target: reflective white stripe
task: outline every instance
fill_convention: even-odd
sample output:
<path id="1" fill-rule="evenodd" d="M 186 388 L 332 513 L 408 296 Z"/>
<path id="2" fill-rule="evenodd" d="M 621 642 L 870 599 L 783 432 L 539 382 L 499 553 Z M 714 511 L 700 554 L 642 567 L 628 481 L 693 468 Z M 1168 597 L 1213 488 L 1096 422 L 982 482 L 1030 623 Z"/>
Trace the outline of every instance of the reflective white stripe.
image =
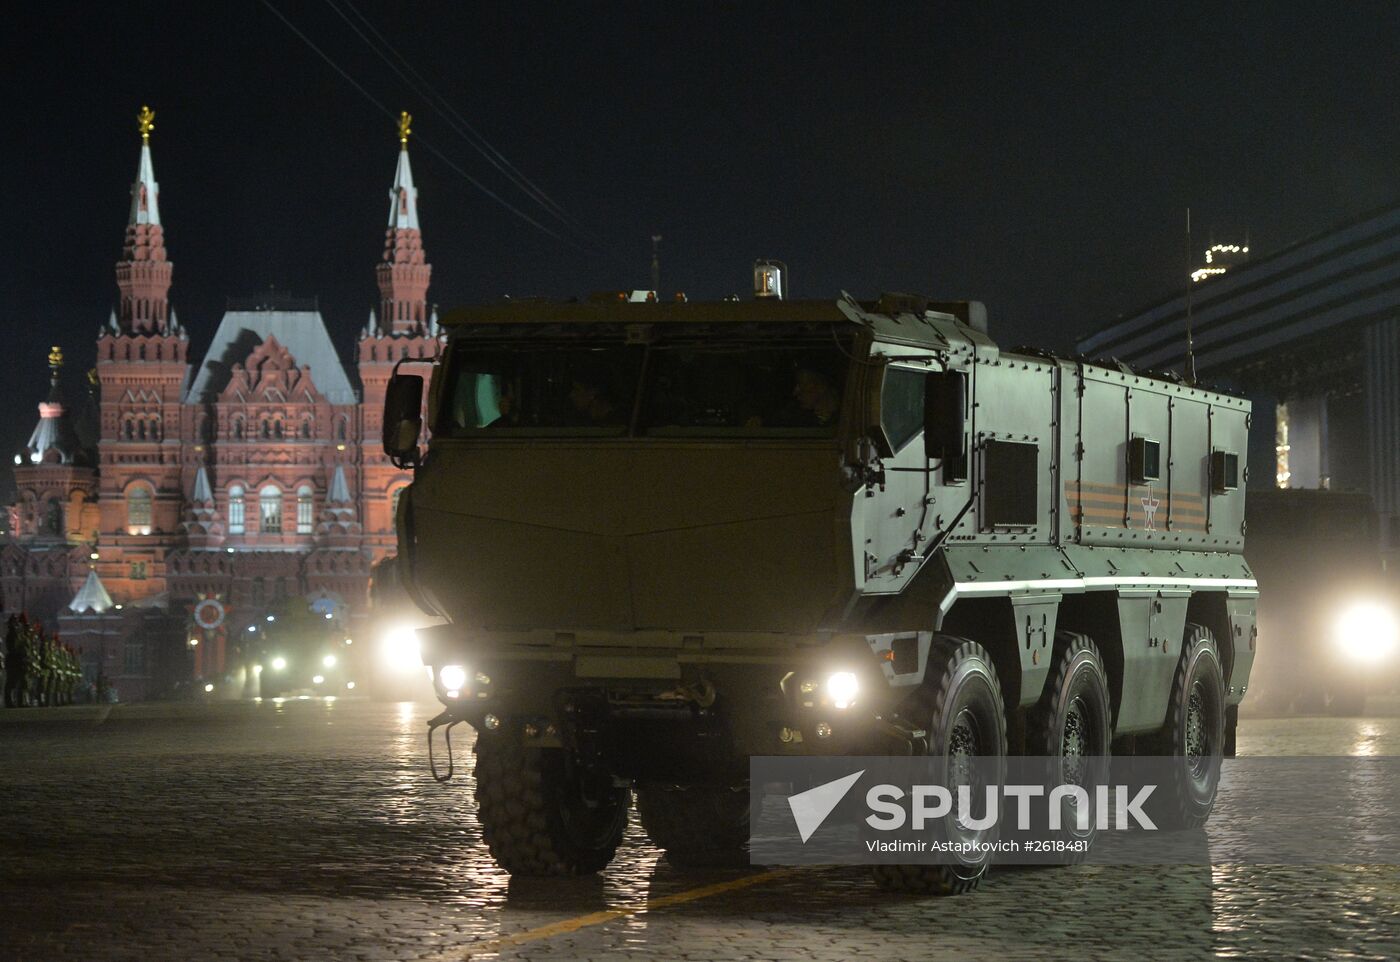
<path id="1" fill-rule="evenodd" d="M 1107 576 L 1064 579 L 1020 580 L 993 582 L 956 582 L 952 594 L 998 594 L 1017 591 L 1036 590 L 1052 591 L 1118 587 L 1169 587 L 1257 589 L 1257 581 L 1251 578 L 1221 578 L 1199 577 Z"/>
<path id="2" fill-rule="evenodd" d="M 959 582 L 954 584 L 953 593 L 961 594 L 1002 593 L 1008 591 L 1014 591 L 1034 589 L 1039 590 L 1069 590 L 1082 589 L 1085 585 L 1084 579 L 1048 579 L 1044 580 L 1033 580 L 990 582 Z"/>
<path id="3" fill-rule="evenodd" d="M 1163 578 L 1148 576 L 1140 577 L 1087 577 L 1083 580 L 1086 587 L 1125 586 L 1216 587 L 1250 589 L 1257 589 L 1257 580 L 1250 578 L 1212 578 L 1208 577 L 1186 578 Z"/>

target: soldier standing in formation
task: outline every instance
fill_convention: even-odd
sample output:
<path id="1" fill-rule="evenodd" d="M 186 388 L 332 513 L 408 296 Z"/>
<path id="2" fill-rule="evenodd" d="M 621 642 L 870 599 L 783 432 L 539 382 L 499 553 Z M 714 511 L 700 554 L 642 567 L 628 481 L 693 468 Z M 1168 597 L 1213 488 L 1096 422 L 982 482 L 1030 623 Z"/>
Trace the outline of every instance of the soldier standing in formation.
<path id="1" fill-rule="evenodd" d="M 23 707 L 27 702 L 30 684 L 30 667 L 31 655 L 28 636 L 29 627 L 23 615 L 11 615 L 7 623 L 5 639 L 5 665 L 6 673 L 4 699 L 5 707 Z"/>
<path id="2" fill-rule="evenodd" d="M 54 676 L 56 667 L 51 638 L 44 636 L 42 623 L 37 623 L 39 659 L 37 676 L 38 688 L 38 703 L 45 708 L 53 704 Z"/>
<path id="3" fill-rule="evenodd" d="M 48 706 L 74 704 L 82 675 L 80 653 L 71 646 L 63 644 L 57 635 L 47 636 L 39 624 L 31 625 L 23 614 L 9 616 L 6 625 L 4 643 L 4 707 Z"/>

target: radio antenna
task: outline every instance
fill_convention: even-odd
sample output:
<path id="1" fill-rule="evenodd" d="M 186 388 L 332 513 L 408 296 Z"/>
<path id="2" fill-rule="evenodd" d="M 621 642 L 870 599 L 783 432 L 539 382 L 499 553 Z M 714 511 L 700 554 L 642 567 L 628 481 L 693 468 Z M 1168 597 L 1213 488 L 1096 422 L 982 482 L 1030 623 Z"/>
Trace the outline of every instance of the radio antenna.
<path id="1" fill-rule="evenodd" d="M 651 280 L 652 288 L 655 298 L 659 301 L 661 296 L 660 291 L 660 275 L 659 244 L 662 239 L 662 235 L 651 235 L 652 247 L 651 274 Z"/>
<path id="2" fill-rule="evenodd" d="M 1192 271 L 1192 250 L 1190 208 L 1186 207 L 1186 270 L 1187 284 L 1185 308 L 1186 358 L 1186 378 L 1188 383 L 1194 387 L 1197 379 L 1194 352 L 1192 317 L 1194 277 Z"/>

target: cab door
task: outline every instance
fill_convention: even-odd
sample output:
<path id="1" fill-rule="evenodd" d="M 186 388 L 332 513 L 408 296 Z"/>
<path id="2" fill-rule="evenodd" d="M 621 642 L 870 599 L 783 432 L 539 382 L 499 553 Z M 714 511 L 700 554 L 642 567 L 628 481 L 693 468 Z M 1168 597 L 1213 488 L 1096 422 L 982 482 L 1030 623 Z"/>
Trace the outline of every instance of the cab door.
<path id="1" fill-rule="evenodd" d="M 853 546 L 857 586 L 866 594 L 892 594 L 903 590 L 919 569 L 934 526 L 932 474 L 923 439 L 925 415 L 925 386 L 929 373 L 940 368 L 932 355 L 912 353 L 889 354 L 866 372 L 867 444 L 864 485 L 856 491 L 853 515 Z M 876 352 L 886 348 L 877 344 Z"/>

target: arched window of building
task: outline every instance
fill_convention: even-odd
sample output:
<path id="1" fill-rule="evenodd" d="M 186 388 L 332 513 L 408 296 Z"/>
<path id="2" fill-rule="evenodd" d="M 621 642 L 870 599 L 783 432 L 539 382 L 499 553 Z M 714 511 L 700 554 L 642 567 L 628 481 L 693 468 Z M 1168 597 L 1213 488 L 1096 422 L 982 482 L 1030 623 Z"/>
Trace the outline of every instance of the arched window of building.
<path id="1" fill-rule="evenodd" d="M 407 485 L 402 485 L 393 489 L 391 493 L 391 511 L 390 518 L 391 526 L 396 526 L 396 521 L 401 497 Z"/>
<path id="2" fill-rule="evenodd" d="M 47 501 L 41 534 L 58 537 L 65 535 L 63 520 L 63 508 L 59 499 L 55 498 Z"/>
<path id="3" fill-rule="evenodd" d="M 267 485 L 261 489 L 259 497 L 260 503 L 260 530 L 267 534 L 280 534 L 282 530 L 282 503 L 280 490 L 274 485 Z"/>
<path id="4" fill-rule="evenodd" d="M 138 427 L 138 438 L 143 441 L 147 439 L 147 421 L 143 418 L 139 420 Z"/>
<path id="5" fill-rule="evenodd" d="M 344 416 L 337 418 L 335 431 L 336 431 L 336 441 L 345 441 L 347 434 L 347 422 Z"/>
<path id="6" fill-rule="evenodd" d="M 240 486 L 232 486 L 229 491 L 229 509 L 228 513 L 229 521 L 228 529 L 230 534 L 242 534 L 245 530 L 245 510 L 244 489 Z"/>
<path id="7" fill-rule="evenodd" d="M 313 492 L 310 486 L 302 485 L 297 492 L 297 534 L 308 534 L 312 532 L 313 520 Z"/>
<path id="8" fill-rule="evenodd" d="M 123 435 L 126 440 L 134 440 L 134 422 L 129 418 L 123 420 Z"/>
<path id="9" fill-rule="evenodd" d="M 126 496 L 127 526 L 129 534 L 147 535 L 151 533 L 152 521 L 152 494 L 149 488 L 139 485 L 129 490 Z"/>
<path id="10" fill-rule="evenodd" d="M 150 439 L 154 441 L 160 441 L 162 436 L 161 429 L 161 422 L 158 416 L 151 419 L 150 430 Z"/>
<path id="11" fill-rule="evenodd" d="M 310 440 L 312 436 L 312 421 L 310 417 L 302 419 L 301 428 L 301 438 Z"/>
<path id="12" fill-rule="evenodd" d="M 231 428 L 232 437 L 236 440 L 243 440 L 244 436 L 244 422 L 242 418 L 236 418 L 232 423 L 232 430 Z"/>
<path id="13" fill-rule="evenodd" d="M 273 429 L 274 437 L 281 440 L 284 436 L 283 422 L 279 420 L 274 421 Z"/>
<path id="14" fill-rule="evenodd" d="M 261 423 L 260 433 L 262 438 L 267 439 L 271 437 L 271 426 L 269 421 L 263 420 Z"/>

